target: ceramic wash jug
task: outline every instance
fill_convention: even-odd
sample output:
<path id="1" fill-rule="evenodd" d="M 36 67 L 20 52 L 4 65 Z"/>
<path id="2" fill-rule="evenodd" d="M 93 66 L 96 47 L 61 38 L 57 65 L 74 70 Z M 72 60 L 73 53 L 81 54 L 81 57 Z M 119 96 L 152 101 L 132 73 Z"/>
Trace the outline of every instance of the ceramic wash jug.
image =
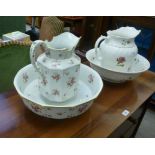
<path id="1" fill-rule="evenodd" d="M 135 37 L 142 31 L 138 30 L 137 30 L 133 27 L 121 27 L 121 28 L 107 32 L 107 36 L 103 36 L 101 35 L 97 40 L 95 44 L 96 57 L 100 62 L 101 66 L 107 69 L 108 69 L 121 72 L 126 72 L 130 71 L 131 66 L 134 61 L 138 51 L 137 47 L 134 41 Z"/>
<path id="2" fill-rule="evenodd" d="M 73 53 L 80 39 L 71 33 L 69 32 L 65 32 L 53 38 L 50 42 L 38 40 L 33 42 L 30 49 L 30 56 L 31 62 L 35 69 L 39 74 L 40 75 L 39 84 L 39 88 L 41 95 L 45 97 L 47 99 L 52 101 L 61 102 L 65 101 L 75 96 L 77 91 L 77 87 L 81 61 L 79 57 Z M 37 54 L 40 53 L 44 53 L 39 56 L 36 61 Z"/>

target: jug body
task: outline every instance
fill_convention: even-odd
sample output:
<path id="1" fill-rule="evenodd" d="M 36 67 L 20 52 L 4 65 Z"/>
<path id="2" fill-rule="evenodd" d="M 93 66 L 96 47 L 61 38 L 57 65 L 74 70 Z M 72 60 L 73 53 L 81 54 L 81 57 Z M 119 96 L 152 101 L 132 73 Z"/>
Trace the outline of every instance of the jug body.
<path id="1" fill-rule="evenodd" d="M 134 41 L 135 36 L 133 37 L 123 36 L 116 34 L 115 35 L 109 32 L 108 31 L 108 36 L 101 36 L 96 43 L 95 47 L 96 51 L 96 56 L 99 62 L 100 60 L 101 64 L 104 68 L 122 72 L 126 72 L 130 71 L 132 63 L 133 63 L 138 52 L 138 49 Z M 99 42 L 101 42 L 100 45 L 99 44 Z M 99 45 L 99 47 L 97 46 Z"/>
<path id="2" fill-rule="evenodd" d="M 75 96 L 77 92 L 78 82 L 79 78 L 80 66 L 81 61 L 79 57 L 78 56 L 74 54 L 74 49 L 72 49 L 76 47 L 72 47 L 71 49 L 63 48 L 58 48 L 58 49 L 51 47 L 48 46 L 46 42 L 40 40 L 33 42 L 33 43 L 30 50 L 30 54 L 31 62 L 39 74 L 39 80 L 38 78 L 39 86 L 39 90 L 41 95 L 50 101 L 61 102 L 65 101 Z M 43 54 L 41 54 L 35 61 L 35 58 L 38 52 L 40 52 L 41 50 Z"/>

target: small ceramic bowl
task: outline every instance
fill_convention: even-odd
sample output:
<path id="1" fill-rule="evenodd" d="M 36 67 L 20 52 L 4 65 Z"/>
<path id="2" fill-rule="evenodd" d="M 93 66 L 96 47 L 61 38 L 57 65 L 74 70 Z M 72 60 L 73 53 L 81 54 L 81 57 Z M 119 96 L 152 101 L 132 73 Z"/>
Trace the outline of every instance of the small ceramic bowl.
<path id="1" fill-rule="evenodd" d="M 73 98 L 69 100 L 62 102 L 58 104 L 55 102 L 50 101 L 45 98 L 39 93 L 38 76 L 39 76 L 32 65 L 30 64 L 19 70 L 15 77 L 14 81 L 14 85 L 18 93 L 21 97 L 26 107 L 27 107 L 33 112 L 39 115 L 50 118 L 58 119 L 62 119 L 74 117 L 82 114 L 83 113 L 90 108 L 92 104 L 94 99 L 97 98 L 101 91 L 103 87 L 103 83 L 101 78 L 99 74 L 91 68 L 85 65 L 81 64 L 80 75 L 80 77 L 77 90 L 77 95 Z"/>
<path id="2" fill-rule="evenodd" d="M 91 50 L 90 50 L 86 53 L 86 57 L 89 62 L 90 62 L 90 66 L 99 73 L 104 80 L 113 83 L 121 83 L 126 81 L 135 79 L 137 77 L 142 73 L 149 69 L 150 68 L 150 64 L 148 60 L 142 56 L 138 54 L 134 61 L 134 62 L 131 67 L 128 71 L 128 72 L 117 71 L 110 69 L 104 68 L 101 64 L 96 57 L 95 50 L 93 49 Z"/>

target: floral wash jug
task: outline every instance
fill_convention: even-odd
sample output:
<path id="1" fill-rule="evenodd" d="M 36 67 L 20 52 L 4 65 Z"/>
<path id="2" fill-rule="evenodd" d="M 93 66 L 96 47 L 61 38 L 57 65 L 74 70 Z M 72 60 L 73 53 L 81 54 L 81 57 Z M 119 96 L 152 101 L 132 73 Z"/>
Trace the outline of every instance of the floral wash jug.
<path id="1" fill-rule="evenodd" d="M 104 68 L 116 71 L 125 72 L 131 71 L 130 70 L 131 66 L 137 54 L 138 50 L 136 45 L 134 41 L 135 37 L 142 31 L 138 30 L 137 30 L 133 27 L 121 27 L 121 28 L 107 32 L 107 36 L 103 36 L 101 35 L 96 42 L 95 45 L 96 56 L 98 60 Z M 99 45 L 99 49 L 98 47 Z"/>
<path id="2" fill-rule="evenodd" d="M 69 32 L 65 32 L 53 38 L 54 39 L 50 42 L 38 40 L 33 42 L 30 49 L 30 56 L 31 62 L 34 67 L 39 74 L 40 75 L 39 84 L 39 88 L 41 95 L 48 99 L 49 100 L 58 102 L 62 102 L 71 98 L 75 96 L 77 91 L 78 78 L 80 69 L 80 65 L 81 61 L 79 57 L 73 53 L 80 39 L 71 33 Z M 43 53 L 37 58 L 37 62 L 36 59 L 38 53 Z"/>

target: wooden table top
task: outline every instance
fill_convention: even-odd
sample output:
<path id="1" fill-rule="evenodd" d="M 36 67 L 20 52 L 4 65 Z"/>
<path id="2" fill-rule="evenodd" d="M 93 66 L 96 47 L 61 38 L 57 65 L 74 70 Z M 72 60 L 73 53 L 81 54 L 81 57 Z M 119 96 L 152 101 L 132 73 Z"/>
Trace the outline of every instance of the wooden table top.
<path id="1" fill-rule="evenodd" d="M 15 90 L 6 93 L 0 94 L 0 137 L 107 137 L 116 129 L 134 112 L 154 93 L 155 89 L 155 74 L 151 72 L 147 71 L 135 80 L 121 84 L 114 85 L 105 83 L 103 90 L 98 98 L 94 102 L 93 106 L 85 113 L 80 116 L 73 118 L 62 120 L 57 120 L 45 118 L 39 116 L 33 113 L 25 107 L 21 99 L 18 95 Z M 130 112 L 128 116 L 124 116 L 120 113 L 126 109 Z"/>

